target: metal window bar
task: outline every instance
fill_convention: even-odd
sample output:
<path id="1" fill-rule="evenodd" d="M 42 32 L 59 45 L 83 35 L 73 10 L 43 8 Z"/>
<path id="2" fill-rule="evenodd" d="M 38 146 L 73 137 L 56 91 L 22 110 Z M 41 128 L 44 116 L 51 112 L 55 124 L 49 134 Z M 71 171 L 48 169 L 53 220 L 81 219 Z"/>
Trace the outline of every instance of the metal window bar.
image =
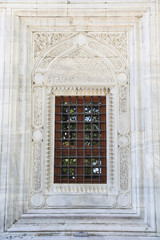
<path id="1" fill-rule="evenodd" d="M 55 157 L 56 159 L 54 168 L 54 172 L 55 176 L 54 181 L 56 183 L 106 183 L 106 171 L 104 170 L 106 167 L 106 154 L 104 157 L 104 152 L 102 152 L 106 150 L 106 137 L 101 139 L 102 132 L 106 135 L 106 131 L 103 124 L 103 130 L 101 124 L 106 123 L 106 113 L 102 110 L 102 106 L 106 107 L 106 104 L 102 104 L 105 97 L 97 96 L 99 97 L 86 96 L 80 97 L 76 96 L 72 97 L 71 96 L 65 97 L 61 96 L 55 98 L 59 98 L 56 105 L 58 107 L 60 107 L 61 111 L 55 114 L 55 122 L 60 124 L 60 129 L 55 129 L 55 132 L 60 135 L 54 135 L 59 137 L 55 137 L 55 142 L 58 142 L 55 145 Z M 80 106 L 83 107 L 83 112 L 80 112 Z M 83 104 L 79 103 L 80 100 L 82 100 Z M 103 116 L 103 121 L 101 120 L 101 116 Z M 64 160 L 67 160 L 67 166 L 66 164 Z M 103 144 L 101 144 L 101 140 L 103 140 Z M 60 157 L 58 154 L 60 150 Z M 72 101 L 74 97 L 75 101 Z M 95 104 L 95 98 L 97 102 Z M 71 109 L 73 110 L 71 113 Z"/>
<path id="2" fill-rule="evenodd" d="M 92 162 L 93 156 L 92 157 L 93 153 L 92 155 L 93 151 L 93 131 L 91 131 L 90 135 L 91 133 L 91 167 L 90 171 L 91 175 L 91 184 L 93 181 L 93 162 L 92 164 L 93 160 Z M 91 97 L 91 122 L 93 119 L 93 97 Z M 93 123 L 91 123 L 91 130 L 93 130 Z"/>
<path id="3" fill-rule="evenodd" d="M 83 183 L 85 183 L 85 158 L 83 158 Z M 85 155 L 85 131 L 83 131 L 83 155 Z M 83 95 L 83 113 L 85 113 L 85 97 Z M 83 116 L 83 130 L 85 130 L 85 114 Z"/>
<path id="4" fill-rule="evenodd" d="M 61 109 L 61 113 L 60 118 L 61 121 L 61 116 L 63 120 L 63 103 L 62 105 L 63 101 L 63 95 L 61 98 L 61 107 L 60 105 Z M 60 157 L 61 155 L 60 159 L 60 163 L 62 166 L 62 141 L 60 141 Z M 60 174 L 60 182 L 62 182 L 62 174 Z M 60 129 L 61 131 L 62 128 L 62 124 L 61 122 Z M 61 139 L 62 137 L 62 130 L 60 133 Z M 62 173 L 62 167 L 60 170 L 60 173 Z"/>
<path id="5" fill-rule="evenodd" d="M 99 184 L 101 180 L 100 178 L 101 178 L 101 175 L 100 175 L 100 161 L 101 161 L 101 158 L 99 159 L 99 161 L 98 161 L 98 167 L 99 167 Z M 101 147 L 101 144 L 99 138 L 98 138 L 98 146 L 99 146 L 98 154 L 100 155 L 100 147 Z M 98 110 L 99 110 L 99 112 L 101 112 L 100 106 L 98 105 Z M 100 129 L 100 121 L 98 122 L 98 128 Z M 99 97 L 98 97 L 98 102 L 99 102 Z M 101 115 L 99 116 L 101 118 Z M 100 119 L 99 119 L 100 120 Z M 100 134 L 100 133 L 99 133 Z"/>

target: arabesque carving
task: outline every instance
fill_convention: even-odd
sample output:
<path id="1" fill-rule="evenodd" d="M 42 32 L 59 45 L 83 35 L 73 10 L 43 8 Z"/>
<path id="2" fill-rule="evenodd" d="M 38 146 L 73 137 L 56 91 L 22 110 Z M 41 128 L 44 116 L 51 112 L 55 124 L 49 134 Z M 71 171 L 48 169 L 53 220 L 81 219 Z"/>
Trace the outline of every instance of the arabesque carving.
<path id="1" fill-rule="evenodd" d="M 80 48 L 62 58 L 53 66 L 51 71 L 48 75 L 48 80 L 47 82 L 52 84 L 55 85 L 64 84 L 62 85 L 68 84 L 72 84 L 81 85 L 87 83 L 91 84 L 98 83 L 98 84 L 113 83 L 115 80 L 110 69 L 107 64 L 106 64 L 100 59 L 87 52 L 86 50 Z"/>
<path id="2" fill-rule="evenodd" d="M 62 32 L 54 33 L 36 32 L 34 34 L 34 56 L 36 60 L 41 54 L 43 52 L 50 47 L 55 45 L 66 39 L 70 38 L 72 36 L 76 34 L 74 33 L 66 33 Z"/>
<path id="3" fill-rule="evenodd" d="M 85 34 L 81 33 L 81 37 L 84 44 L 81 45 L 74 43 L 80 39 L 78 35 L 74 38 L 72 33 L 57 34 L 45 33 L 37 34 L 35 53 L 36 57 L 40 56 L 42 52 L 46 52 L 39 63 L 39 69 L 35 69 L 33 95 L 33 122 L 35 127 L 33 136 L 35 140 L 39 140 L 38 144 L 42 145 L 44 143 L 45 170 L 43 179 L 45 188 L 44 193 L 49 194 L 68 193 L 101 193 L 109 194 L 106 207 L 127 207 L 121 201 L 125 196 L 121 195 L 117 198 L 118 194 L 129 192 L 129 150 L 130 138 L 129 134 L 124 127 L 128 121 L 126 117 L 129 112 L 128 103 L 128 86 L 129 78 L 126 83 L 127 74 L 123 72 L 125 68 L 122 60 L 122 55 L 127 58 L 126 33 L 88 33 L 89 39 Z M 54 166 L 53 142 L 54 106 L 52 101 L 54 96 L 59 95 L 107 95 L 107 136 L 108 140 L 107 159 L 107 184 L 101 185 L 72 185 L 74 184 L 58 185 L 53 183 L 53 164 Z M 40 179 L 42 179 L 40 164 L 40 154 L 38 146 L 33 143 L 34 160 L 33 177 L 33 185 L 32 187 L 35 192 L 40 188 Z M 45 115 L 44 135 L 42 135 L 42 120 Z M 59 41 L 67 38 L 66 44 L 59 44 Z M 116 117 L 119 113 L 120 124 L 118 125 L 116 121 Z M 47 75 L 39 70 L 40 69 L 48 69 Z M 100 45 L 97 41 L 91 39 L 90 37 L 102 42 Z M 117 180 L 120 176 L 120 182 L 118 187 Z M 43 100 L 46 104 L 43 112 Z M 36 186 L 35 178 L 39 179 Z M 116 90 L 109 89 L 110 86 Z M 119 71 L 123 67 L 122 73 Z M 117 131 L 117 126 L 121 136 Z M 129 201 L 129 196 L 125 202 Z M 118 85 L 116 76 L 118 76 Z M 119 169 L 117 164 L 119 160 Z M 118 75 L 114 73 L 118 71 Z M 119 154 L 117 159 L 117 151 Z M 45 91 L 45 96 L 42 92 Z M 116 198 L 118 199 L 117 205 Z M 107 46 L 113 46 L 110 48 Z"/>
<path id="4" fill-rule="evenodd" d="M 41 142 L 37 141 L 39 142 L 33 142 L 33 159 L 32 163 L 33 161 L 32 168 L 32 189 L 35 191 L 37 191 L 41 189 L 41 169 L 42 171 L 41 166 L 41 157 L 42 147 Z"/>
<path id="5" fill-rule="evenodd" d="M 48 53 L 44 57 L 40 63 L 39 67 L 40 66 L 43 69 L 47 68 L 48 66 L 54 59 L 56 57 L 61 53 L 62 53 L 66 50 L 71 48 L 74 44 L 72 40 L 68 40 L 68 41 L 59 45 L 53 49 Z"/>
<path id="6" fill-rule="evenodd" d="M 35 125 L 35 126 L 39 126 L 42 125 L 42 100 L 43 102 L 42 95 L 42 87 L 34 87 L 33 94 L 33 119 L 34 119 L 33 121 Z"/>
<path id="7" fill-rule="evenodd" d="M 120 70 L 122 67 L 123 66 L 119 56 L 112 51 L 110 51 L 112 50 L 108 48 L 110 47 L 107 47 L 97 43 L 98 42 L 90 41 L 88 45 L 89 47 L 93 49 L 97 52 L 101 54 L 111 62 L 113 66 L 116 70 Z"/>
<path id="8" fill-rule="evenodd" d="M 89 36 L 105 44 L 111 45 L 121 53 L 123 57 L 127 58 L 127 33 L 125 32 L 120 32 L 110 33 L 112 32 L 106 33 L 101 33 L 89 32 L 88 35 Z"/>
<path id="9" fill-rule="evenodd" d="M 130 153 L 128 148 L 127 147 L 123 147 L 119 149 L 120 166 L 120 188 L 124 191 L 128 190 L 128 185 L 129 181 L 128 177 L 129 171 L 129 153 Z"/>
<path id="10" fill-rule="evenodd" d="M 125 86 L 121 86 L 119 89 L 119 102 L 120 106 L 119 107 L 120 113 L 126 113 L 127 111 L 127 87 Z"/>

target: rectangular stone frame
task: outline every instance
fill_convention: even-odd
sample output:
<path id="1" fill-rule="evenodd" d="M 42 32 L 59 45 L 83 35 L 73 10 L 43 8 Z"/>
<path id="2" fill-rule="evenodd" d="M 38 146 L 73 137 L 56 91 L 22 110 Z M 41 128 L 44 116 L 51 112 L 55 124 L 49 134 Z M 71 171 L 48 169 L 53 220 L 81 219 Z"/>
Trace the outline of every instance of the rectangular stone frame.
<path id="1" fill-rule="evenodd" d="M 131 206 L 131 193 L 130 189 L 131 185 L 130 156 L 130 132 L 129 109 L 129 76 L 127 62 L 127 36 L 126 32 L 93 32 L 93 28 L 91 32 L 87 32 L 81 31 L 77 33 L 58 32 L 35 32 L 34 34 L 35 64 L 33 71 L 33 95 L 32 126 L 33 130 L 32 145 L 32 175 L 30 208 L 57 208 L 61 207 L 66 208 L 127 208 Z M 53 184 L 54 148 L 54 117 L 55 113 L 54 96 L 79 95 L 106 95 L 107 93 L 107 157 L 107 184 Z M 69 69 L 76 68 L 77 76 L 70 75 L 70 72 L 65 72 L 62 66 L 67 66 Z M 104 35 L 111 40 L 104 45 L 103 40 Z M 112 52 L 106 45 L 114 44 Z M 45 45 L 52 46 L 44 51 Z M 108 54 L 107 58 L 103 53 Z M 94 73 L 96 65 L 98 67 Z M 113 66 L 109 63 L 110 59 Z M 57 39 L 60 41 L 56 44 Z M 118 48 L 119 52 L 114 48 Z M 38 54 L 40 56 L 37 61 Z M 79 80 L 76 79 L 81 76 Z M 87 71 L 85 70 L 87 65 Z"/>
<path id="2" fill-rule="evenodd" d="M 8 47 L 5 54 L 5 78 L 2 72 L 2 76 L 5 80 L 5 85 L 3 89 L 6 100 L 5 108 L 2 109 L 3 114 L 8 112 L 9 119 L 14 120 L 12 124 L 7 122 L 7 114 L 3 121 L 3 129 L 9 128 L 8 134 L 3 135 L 3 153 L 1 165 L 1 174 L 2 194 L 6 196 L 6 201 L 2 198 L 2 209 L 0 217 L 2 221 L 1 230 L 10 232 L 19 231 L 53 231 L 53 225 L 56 233 L 56 231 L 68 232 L 83 231 L 94 232 L 94 225 L 92 222 L 93 212 L 88 209 L 83 211 L 84 216 L 81 216 L 82 210 L 77 210 L 68 215 L 67 209 L 62 211 L 58 210 L 44 211 L 40 209 L 28 210 L 28 196 L 30 185 L 30 168 L 31 160 L 30 156 L 31 122 L 30 115 L 25 114 L 31 111 L 31 89 L 32 55 L 33 51 L 32 46 L 32 32 L 38 29 L 45 31 L 46 27 L 44 22 L 40 24 L 38 17 L 49 16 L 54 13 L 53 21 L 57 15 L 63 14 L 62 21 L 67 13 L 75 23 L 78 6 L 65 4 L 55 5 L 50 4 L 55 10 L 41 10 L 45 7 L 39 3 L 37 4 L 31 4 L 29 9 L 28 5 L 23 4 L 23 9 L 19 10 L 16 4 L 10 5 L 6 10 L 6 5 L 2 3 L 1 22 L 9 20 L 6 24 L 7 32 L 6 45 Z M 130 42 L 135 44 L 129 46 L 130 58 L 130 87 L 134 91 L 130 91 L 131 140 L 132 162 L 132 208 L 124 209 L 94 210 L 102 216 L 97 218 L 97 222 L 102 224 L 96 226 L 97 230 L 96 234 L 107 234 L 107 231 L 114 233 L 116 229 L 122 236 L 122 232 L 128 232 L 130 235 L 135 234 L 139 231 L 141 235 L 146 234 L 154 236 L 158 236 L 160 231 L 159 212 L 158 204 L 159 200 L 159 186 L 158 182 L 159 178 L 158 171 L 153 172 L 156 166 L 159 166 L 157 157 L 159 152 L 157 141 L 157 127 L 151 118 L 151 114 L 156 112 L 155 102 L 153 102 L 153 94 L 156 96 L 158 70 L 156 65 L 158 48 L 149 48 L 153 44 L 157 43 L 156 35 L 157 31 L 156 26 L 157 20 L 157 2 L 122 3 L 117 11 L 115 1 L 111 1 L 106 8 L 105 4 L 99 5 L 98 12 L 99 19 L 114 19 L 114 14 L 118 11 L 121 16 L 115 27 L 128 30 Z M 66 221 L 65 225 L 58 223 L 56 219 L 58 212 L 65 214 Z M 78 14 L 82 16 L 86 15 L 86 5 L 82 5 L 83 11 L 78 10 Z M 95 12 L 94 8 L 98 6 L 93 4 L 89 11 L 90 17 Z M 19 72 L 15 67 L 10 68 L 10 61 L 14 65 L 19 64 Z M 10 101 L 7 100 L 9 85 L 12 90 L 10 92 Z M 35 220 L 40 221 L 42 222 L 33 227 Z M 126 14 L 126 10 L 130 12 L 130 17 L 125 18 Z M 53 23 L 51 19 L 46 22 L 48 26 Z M 113 25 L 109 22 L 109 30 L 113 29 Z M 2 37 L 6 33 L 2 27 Z M 52 29 L 56 30 L 57 25 L 54 25 Z M 117 218 L 118 213 L 121 213 L 121 217 Z M 158 124 L 158 117 L 156 113 L 156 121 Z M 79 217 L 75 221 L 76 213 Z M 157 192 L 153 189 L 155 184 Z M 21 46 L 22 52 L 18 52 Z M 60 11 L 56 12 L 55 7 Z M 74 221 L 74 225 L 69 223 Z M 114 226 L 109 224 L 114 222 Z M 7 188 L 3 189 L 6 184 Z M 36 10 L 32 9 L 36 6 Z M 152 39 L 150 35 L 152 32 Z"/>

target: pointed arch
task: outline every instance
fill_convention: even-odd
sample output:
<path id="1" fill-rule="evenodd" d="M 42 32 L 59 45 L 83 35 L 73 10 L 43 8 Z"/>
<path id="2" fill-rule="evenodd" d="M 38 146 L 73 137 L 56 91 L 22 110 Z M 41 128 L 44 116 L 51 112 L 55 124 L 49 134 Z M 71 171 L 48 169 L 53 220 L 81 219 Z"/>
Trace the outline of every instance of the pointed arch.
<path id="1" fill-rule="evenodd" d="M 105 45 L 98 40 L 93 38 L 89 36 L 85 33 L 79 33 L 65 40 L 53 47 L 48 49 L 38 62 L 35 67 L 47 74 L 47 82 L 51 84 L 56 82 L 56 81 L 70 83 L 75 81 L 86 82 L 96 82 L 104 84 L 104 83 L 115 84 L 117 81 L 117 75 L 120 72 L 128 72 L 128 69 L 126 65 L 126 61 L 115 47 L 109 44 Z M 76 56 L 72 57 L 72 62 L 71 59 L 71 55 L 75 53 L 75 52 L 87 52 L 83 56 L 83 61 L 80 62 L 81 57 Z M 77 71 L 77 75 L 73 77 L 73 72 Z M 56 73 L 62 77 L 55 76 Z M 88 53 L 91 57 L 86 57 Z M 68 72 L 66 67 L 66 66 L 68 66 Z M 79 60 L 79 66 L 78 63 L 78 58 Z M 50 79 L 53 78 L 53 80 Z"/>

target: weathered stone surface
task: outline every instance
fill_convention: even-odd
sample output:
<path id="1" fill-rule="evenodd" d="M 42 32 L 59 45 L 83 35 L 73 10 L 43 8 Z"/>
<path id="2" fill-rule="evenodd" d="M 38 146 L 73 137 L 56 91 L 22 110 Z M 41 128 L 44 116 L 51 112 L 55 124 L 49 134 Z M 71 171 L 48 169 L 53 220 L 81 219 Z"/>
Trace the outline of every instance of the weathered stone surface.
<path id="1" fill-rule="evenodd" d="M 93 0 L 85 2 L 76 0 L 70 1 L 41 0 L 17 1 L 0 1 L 0 124 L 1 132 L 0 185 L 0 239 L 21 239 L 90 240 L 130 240 L 134 239 L 145 240 L 160 239 L 160 147 L 159 124 L 160 120 L 159 97 L 160 88 L 159 83 L 160 56 L 159 47 L 160 4 L 158 0 L 153 1 L 145 0 L 141 1 Z M 107 157 L 107 184 L 54 184 L 54 133 L 55 99 L 56 95 L 81 95 L 106 96 Z M 88 237 L 82 236 L 73 237 L 76 232 L 88 232 Z"/>
<path id="2" fill-rule="evenodd" d="M 50 235 L 46 236 L 40 236 L 40 234 L 35 234 L 37 235 L 24 236 L 26 235 L 6 235 L 0 236 L 0 239 L 3 240 L 13 239 L 18 240 L 22 239 L 25 240 L 33 240 L 31 239 L 40 240 L 78 240 L 113 240 L 135 240 L 133 239 L 140 240 L 157 240 L 160 238 L 158 237 L 140 237 L 136 236 L 132 237 L 124 236 L 92 236 L 84 237 L 62 236 L 54 236 Z"/>

